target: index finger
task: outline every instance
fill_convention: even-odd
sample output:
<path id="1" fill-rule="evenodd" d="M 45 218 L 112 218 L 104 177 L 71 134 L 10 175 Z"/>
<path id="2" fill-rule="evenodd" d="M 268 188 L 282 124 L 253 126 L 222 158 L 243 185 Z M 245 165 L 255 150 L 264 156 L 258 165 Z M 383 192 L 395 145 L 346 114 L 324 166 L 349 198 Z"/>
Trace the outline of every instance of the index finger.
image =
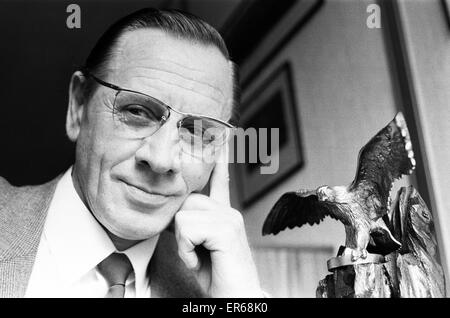
<path id="1" fill-rule="evenodd" d="M 212 174 L 210 184 L 210 198 L 214 199 L 214 200 L 229 206 L 230 204 L 229 181 L 229 172 L 228 163 L 229 147 L 227 142 L 221 149 L 214 168 Z"/>

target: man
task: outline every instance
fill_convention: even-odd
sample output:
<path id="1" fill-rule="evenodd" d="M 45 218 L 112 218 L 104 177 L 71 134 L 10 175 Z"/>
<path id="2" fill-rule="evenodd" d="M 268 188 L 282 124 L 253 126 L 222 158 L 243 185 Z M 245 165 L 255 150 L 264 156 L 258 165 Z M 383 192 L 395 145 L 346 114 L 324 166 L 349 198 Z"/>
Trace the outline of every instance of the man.
<path id="1" fill-rule="evenodd" d="M 15 188 L 0 178 L 0 295 L 4 297 L 230 297 L 263 297 L 247 240 L 241 213 L 230 207 L 228 187 L 228 168 L 226 162 L 226 141 L 232 126 L 228 122 L 232 115 L 235 96 L 235 74 L 224 43 L 219 34 L 211 27 L 197 18 L 179 12 L 144 9 L 127 16 L 114 24 L 100 39 L 90 54 L 83 69 L 74 73 L 70 82 L 66 129 L 68 137 L 77 144 L 75 164 L 62 176 L 42 186 Z M 210 196 L 199 194 L 210 179 Z M 215 162 L 204 159 L 211 155 Z"/>

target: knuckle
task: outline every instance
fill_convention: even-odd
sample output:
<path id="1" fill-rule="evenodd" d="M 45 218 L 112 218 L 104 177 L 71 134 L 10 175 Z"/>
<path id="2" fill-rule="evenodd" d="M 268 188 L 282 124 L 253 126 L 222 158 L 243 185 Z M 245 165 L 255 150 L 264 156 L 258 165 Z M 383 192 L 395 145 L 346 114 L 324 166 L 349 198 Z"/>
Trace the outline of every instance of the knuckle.
<path id="1" fill-rule="evenodd" d="M 244 220 L 242 214 L 238 211 L 234 209 L 232 209 L 232 213 L 230 213 L 230 215 L 233 225 L 237 228 L 242 228 L 244 225 Z"/>
<path id="2" fill-rule="evenodd" d="M 194 209 L 198 206 L 201 206 L 203 203 L 208 197 L 202 194 L 196 193 L 191 193 L 185 200 L 183 204 L 183 208 L 187 210 Z"/>
<path id="3" fill-rule="evenodd" d="M 186 228 L 187 220 L 187 214 L 181 211 L 177 213 L 174 218 L 174 225 L 176 230 L 181 231 L 181 229 L 182 229 Z"/>
<path id="4" fill-rule="evenodd" d="M 223 230 L 227 232 L 228 235 L 232 234 L 233 235 L 239 234 L 243 231 L 244 227 L 244 222 L 242 214 L 238 211 L 233 209 L 233 211 L 228 212 L 227 215 L 227 222 L 228 226 L 224 227 L 223 226 Z"/>
<path id="5" fill-rule="evenodd" d="M 189 227 L 185 226 L 179 226 L 177 231 L 178 233 L 179 238 L 182 240 L 186 240 L 190 235 Z"/>
<path id="6" fill-rule="evenodd" d="M 185 252 L 180 248 L 179 247 L 177 252 L 179 257 L 183 260 L 185 259 Z"/>
<path id="7" fill-rule="evenodd" d="M 180 223 L 183 217 L 183 212 L 181 211 L 177 213 L 176 213 L 174 217 L 174 220 L 175 226 L 179 226 Z"/>

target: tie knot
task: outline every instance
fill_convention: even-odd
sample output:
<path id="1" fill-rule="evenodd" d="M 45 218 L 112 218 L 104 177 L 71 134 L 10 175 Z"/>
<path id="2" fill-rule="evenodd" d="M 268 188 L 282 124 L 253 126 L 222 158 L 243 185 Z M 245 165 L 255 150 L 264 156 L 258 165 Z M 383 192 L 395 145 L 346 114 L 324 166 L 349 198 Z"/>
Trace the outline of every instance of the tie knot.
<path id="1" fill-rule="evenodd" d="M 110 287 L 116 285 L 125 285 L 126 280 L 129 275 L 133 269 L 131 264 L 128 258 L 125 254 L 117 253 L 113 253 L 110 255 L 100 263 L 98 264 L 98 268 L 101 273 L 104 277 L 108 283 Z"/>

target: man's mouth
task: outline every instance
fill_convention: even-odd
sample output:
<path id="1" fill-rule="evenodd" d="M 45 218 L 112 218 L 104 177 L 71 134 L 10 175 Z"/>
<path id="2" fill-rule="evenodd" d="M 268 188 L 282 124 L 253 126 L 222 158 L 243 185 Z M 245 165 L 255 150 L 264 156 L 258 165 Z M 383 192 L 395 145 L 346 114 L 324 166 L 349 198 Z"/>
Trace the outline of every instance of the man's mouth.
<path id="1" fill-rule="evenodd" d="M 130 200 L 136 203 L 143 205 L 155 207 L 156 206 L 160 206 L 168 202 L 174 195 L 151 190 L 142 186 L 131 183 L 123 179 L 119 179 L 124 186 L 126 194 Z"/>

